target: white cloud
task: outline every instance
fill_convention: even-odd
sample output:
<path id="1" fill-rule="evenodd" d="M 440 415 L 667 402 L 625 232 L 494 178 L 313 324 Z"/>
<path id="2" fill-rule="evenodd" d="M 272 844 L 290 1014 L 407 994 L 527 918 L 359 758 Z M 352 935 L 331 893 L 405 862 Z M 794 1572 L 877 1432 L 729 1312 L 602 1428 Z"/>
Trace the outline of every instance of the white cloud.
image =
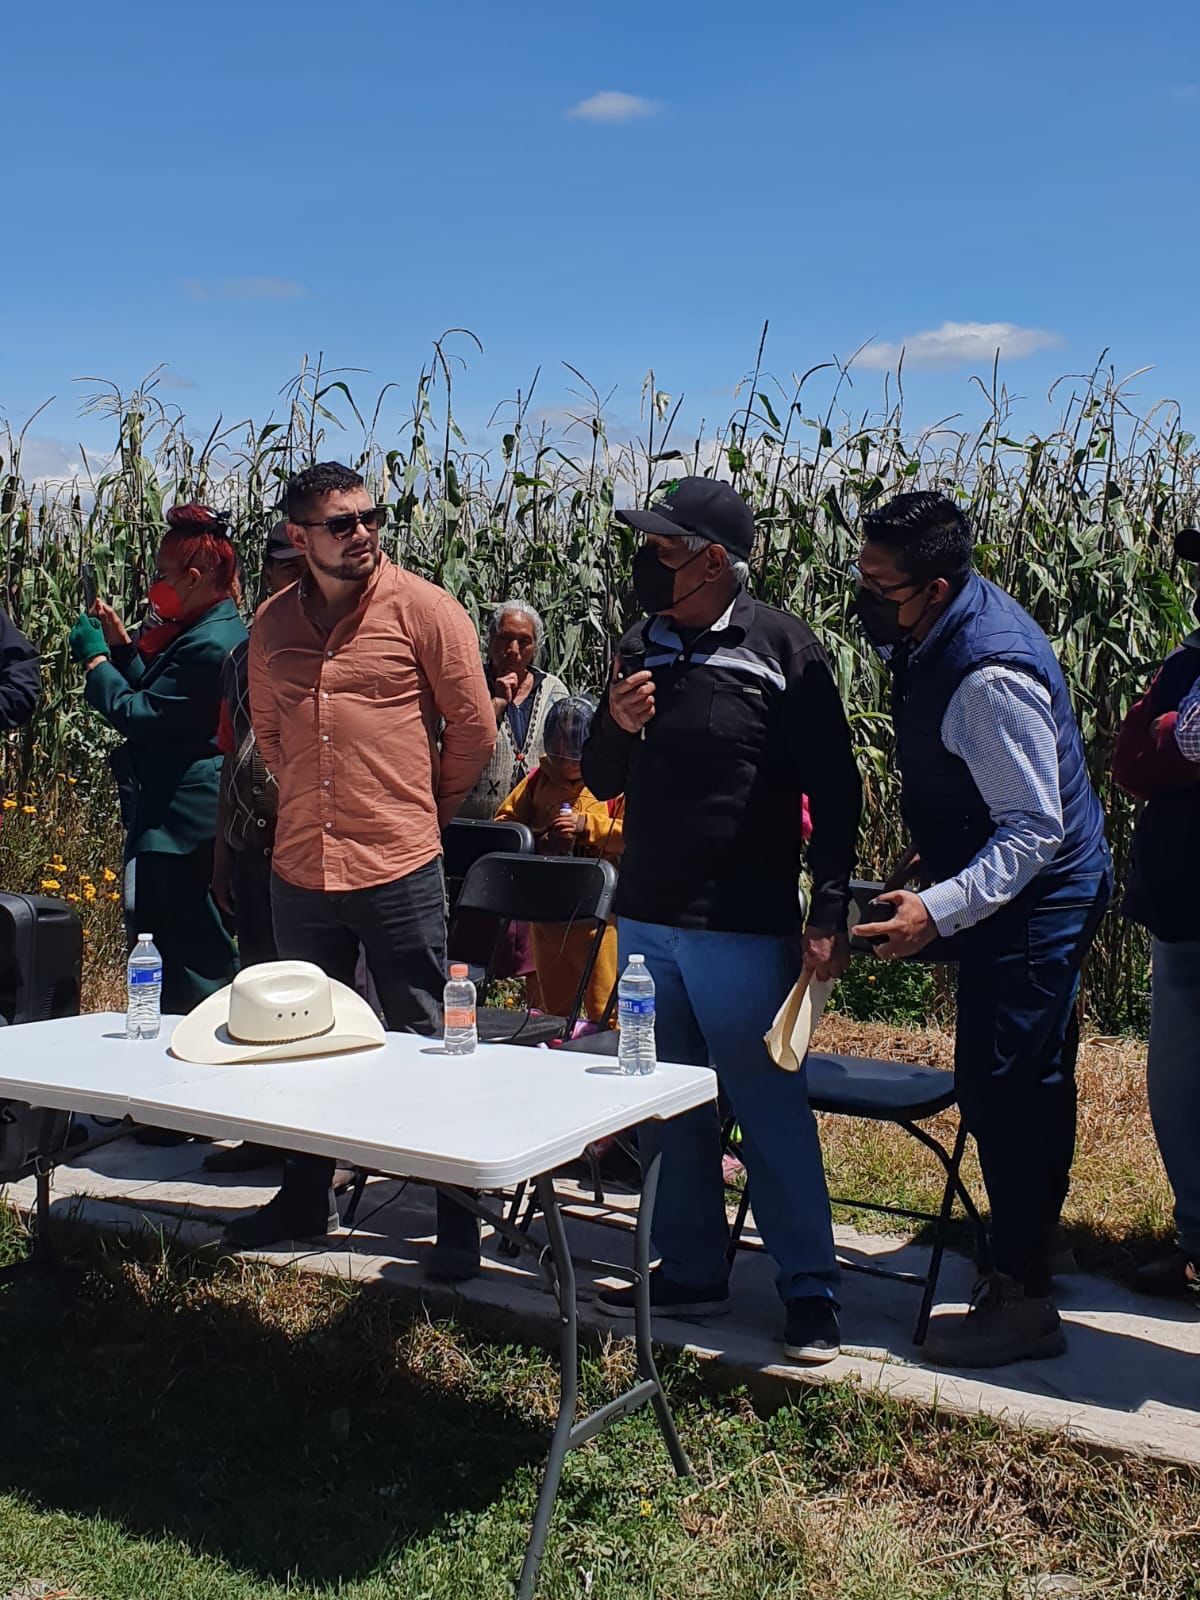
<path id="1" fill-rule="evenodd" d="M 303 284 L 296 281 L 272 276 L 246 276 L 211 282 L 193 279 L 185 280 L 183 288 L 191 299 L 203 301 L 218 299 L 251 300 L 285 300 L 299 298 L 308 293 Z"/>
<path id="2" fill-rule="evenodd" d="M 38 494 L 48 499 L 65 490 L 78 490 L 85 507 L 91 504 L 91 480 L 110 469 L 116 457 L 110 452 L 88 450 L 85 462 L 82 446 L 55 437 L 29 435 L 22 441 L 20 457 L 20 474 L 25 483 Z"/>
<path id="3" fill-rule="evenodd" d="M 185 375 L 166 366 L 158 375 L 158 381 L 161 387 L 170 390 L 195 390 L 198 386 L 196 381 Z"/>
<path id="4" fill-rule="evenodd" d="M 579 102 L 566 113 L 568 118 L 606 123 L 624 123 L 654 115 L 661 109 L 659 103 L 653 100 L 619 91 L 604 91 L 591 96 Z"/>
<path id="5" fill-rule="evenodd" d="M 936 329 L 917 332 L 898 342 L 872 343 L 858 355 L 856 364 L 870 369 L 887 370 L 896 367 L 902 355 L 907 368 L 947 368 L 975 362 L 990 362 L 998 351 L 1003 359 L 1018 360 L 1063 344 L 1061 335 L 1041 329 L 1021 327 L 1011 323 L 947 322 Z"/>

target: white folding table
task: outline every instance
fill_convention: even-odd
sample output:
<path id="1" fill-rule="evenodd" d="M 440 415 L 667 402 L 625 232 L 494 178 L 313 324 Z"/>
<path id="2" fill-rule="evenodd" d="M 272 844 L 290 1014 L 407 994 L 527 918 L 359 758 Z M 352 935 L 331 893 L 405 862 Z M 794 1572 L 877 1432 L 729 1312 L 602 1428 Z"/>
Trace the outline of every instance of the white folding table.
<path id="1" fill-rule="evenodd" d="M 473 1056 L 447 1056 L 439 1043 L 414 1035 L 389 1033 L 381 1049 L 300 1061 L 209 1067 L 182 1062 L 168 1052 L 174 1018 L 165 1018 L 159 1041 L 126 1041 L 123 1015 L 108 1013 L 0 1028 L 0 1097 L 224 1138 L 239 1138 L 336 1158 L 389 1175 L 427 1182 L 450 1195 L 535 1258 L 559 1307 L 562 1375 L 559 1411 L 518 1590 L 520 1600 L 531 1600 L 566 1453 L 640 1405 L 651 1404 L 677 1473 L 689 1472 L 653 1358 L 649 1296 L 649 1234 L 658 1174 L 657 1156 L 646 1167 L 635 1237 L 635 1335 L 639 1383 L 589 1416 L 578 1420 L 578 1334 L 574 1268 L 552 1179 L 555 1168 L 582 1155 L 587 1145 L 647 1119 L 675 1116 L 715 1099 L 716 1077 L 704 1068 L 664 1064 L 644 1078 L 620 1076 L 611 1058 L 502 1045 L 482 1046 Z M 476 1194 L 525 1182 L 534 1183 L 550 1242 L 547 1249 L 481 1203 Z M 38 1236 L 44 1240 L 48 1220 L 49 1168 L 38 1175 Z M 69 1147 L 53 1160 L 71 1160 Z"/>

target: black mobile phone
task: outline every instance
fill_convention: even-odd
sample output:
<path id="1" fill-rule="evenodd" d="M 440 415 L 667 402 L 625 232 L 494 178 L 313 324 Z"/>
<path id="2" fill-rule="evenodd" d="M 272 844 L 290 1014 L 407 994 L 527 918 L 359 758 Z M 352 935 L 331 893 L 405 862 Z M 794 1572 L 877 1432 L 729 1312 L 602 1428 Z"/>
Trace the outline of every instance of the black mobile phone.
<path id="1" fill-rule="evenodd" d="M 897 914 L 897 906 L 889 902 L 873 899 L 866 905 L 866 923 L 883 923 L 894 919 Z M 864 941 L 874 947 L 886 942 L 887 935 L 875 935 Z"/>
<path id="2" fill-rule="evenodd" d="M 81 584 L 84 610 L 89 615 L 97 599 L 97 587 L 94 568 L 92 563 L 84 561 L 81 565 Z"/>

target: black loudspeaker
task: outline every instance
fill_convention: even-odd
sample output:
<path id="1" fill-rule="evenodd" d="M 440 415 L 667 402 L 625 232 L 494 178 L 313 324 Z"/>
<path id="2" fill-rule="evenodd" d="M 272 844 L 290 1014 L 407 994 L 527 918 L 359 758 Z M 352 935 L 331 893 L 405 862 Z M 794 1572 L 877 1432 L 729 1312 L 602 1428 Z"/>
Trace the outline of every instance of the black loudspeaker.
<path id="1" fill-rule="evenodd" d="M 10 1025 L 79 1014 L 82 976 L 82 929 L 78 916 L 64 901 L 38 896 L 0 893 L 0 1015 Z M 28 1106 L 24 1102 L 0 1100 L 0 1183 L 14 1182 L 33 1173 L 40 1161 L 59 1159 L 69 1140 L 71 1113 Z"/>

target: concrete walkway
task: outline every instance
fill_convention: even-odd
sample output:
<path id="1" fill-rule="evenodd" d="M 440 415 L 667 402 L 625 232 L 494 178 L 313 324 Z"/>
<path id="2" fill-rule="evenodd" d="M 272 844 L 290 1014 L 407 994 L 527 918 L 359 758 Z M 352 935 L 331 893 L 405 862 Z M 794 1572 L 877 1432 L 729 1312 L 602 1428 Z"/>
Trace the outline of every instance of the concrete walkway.
<path id="1" fill-rule="evenodd" d="M 1080 1275 L 1060 1280 L 1059 1305 L 1068 1324 L 1069 1347 L 1066 1356 L 968 1376 L 925 1367 L 910 1341 L 920 1293 L 908 1286 L 847 1272 L 843 1288 L 844 1356 L 822 1369 L 803 1369 L 786 1362 L 780 1350 L 781 1313 L 767 1256 L 744 1249 L 734 1270 L 732 1314 L 703 1323 L 659 1318 L 655 1328 L 664 1345 L 686 1348 L 721 1364 L 732 1382 L 820 1382 L 851 1377 L 890 1395 L 964 1415 L 988 1414 L 1015 1425 L 1058 1431 L 1090 1444 L 1200 1466 L 1200 1308 L 1182 1303 L 1149 1301 L 1107 1280 Z M 56 1173 L 53 1215 L 73 1215 L 109 1230 L 145 1226 L 194 1247 L 214 1241 L 227 1221 L 270 1196 L 278 1174 L 254 1173 L 252 1180 L 209 1177 L 199 1166 L 208 1146 L 142 1147 L 125 1138 Z M 265 1256 L 269 1260 L 421 1297 L 441 1311 L 459 1296 L 426 1284 L 421 1271 L 433 1230 L 433 1193 L 418 1185 L 376 1179 L 368 1185 L 356 1230 L 324 1250 Z M 557 1337 L 554 1306 L 527 1257 L 515 1263 L 499 1257 L 489 1241 L 482 1276 L 461 1288 L 464 1303 L 502 1315 L 516 1333 Z M 600 1213 L 577 1187 L 564 1183 L 563 1195 L 574 1197 L 567 1228 L 580 1255 L 603 1261 L 630 1262 L 633 1199 L 619 1195 Z M 847 1259 L 872 1260 L 896 1269 L 923 1271 L 928 1254 L 924 1248 L 839 1227 L 838 1248 Z M 968 1260 L 948 1252 L 938 1292 L 941 1305 L 962 1306 L 974 1275 Z M 604 1275 L 580 1269 L 581 1320 L 604 1332 L 624 1332 L 593 1303 Z M 33 1203 L 33 1180 L 9 1189 L 9 1199 L 26 1209 Z"/>

